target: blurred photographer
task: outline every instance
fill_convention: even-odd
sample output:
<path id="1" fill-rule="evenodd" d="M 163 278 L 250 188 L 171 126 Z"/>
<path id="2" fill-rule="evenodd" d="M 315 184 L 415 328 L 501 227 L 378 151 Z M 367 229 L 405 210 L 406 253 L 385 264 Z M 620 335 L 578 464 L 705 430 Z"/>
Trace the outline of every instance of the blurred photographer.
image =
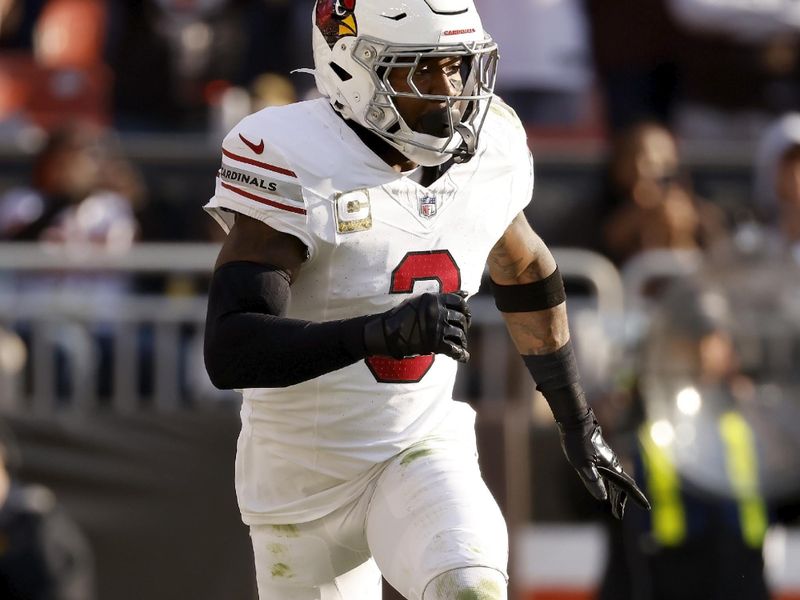
<path id="1" fill-rule="evenodd" d="M 755 178 L 755 193 L 756 207 L 768 225 L 767 234 L 762 240 L 771 254 L 788 254 L 792 256 L 795 263 L 800 263 L 800 113 L 789 113 L 773 123 L 761 138 L 756 165 Z"/>
<path id="2" fill-rule="evenodd" d="M 0 542 L 0 597 L 6 600 L 92 600 L 94 596 L 94 570 L 92 554 L 87 542 L 80 530 L 59 505 L 51 491 L 40 485 L 24 485 L 15 479 L 14 468 L 19 461 L 19 455 L 7 429 L 0 425 Z"/>
<path id="3" fill-rule="evenodd" d="M 637 349 L 634 383 L 627 396 L 616 399 L 617 414 L 612 415 L 618 429 L 631 435 L 628 458 L 634 465 L 635 478 L 652 500 L 652 513 L 638 513 L 619 527 L 610 523 L 609 558 L 599 600 L 767 600 L 770 596 L 764 573 L 763 545 L 768 527 L 777 521 L 775 509 L 790 504 L 800 488 L 797 439 L 800 434 L 800 405 L 797 401 L 796 361 L 800 350 L 800 316 L 792 302 L 800 277 L 786 273 L 786 268 L 738 265 L 711 265 L 693 280 L 674 283 L 661 294 L 645 338 Z"/>

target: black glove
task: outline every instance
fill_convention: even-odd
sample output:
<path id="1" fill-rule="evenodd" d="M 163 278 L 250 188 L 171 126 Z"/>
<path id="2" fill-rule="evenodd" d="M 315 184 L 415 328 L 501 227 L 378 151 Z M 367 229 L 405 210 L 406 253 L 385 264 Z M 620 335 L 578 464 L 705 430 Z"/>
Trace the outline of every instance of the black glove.
<path id="1" fill-rule="evenodd" d="M 367 354 L 375 356 L 390 356 L 398 359 L 418 355 L 437 353 L 444 354 L 464 363 L 469 359 L 466 334 L 471 317 L 465 298 L 467 293 L 459 291 L 455 293 L 427 293 L 410 298 L 389 311 L 377 315 L 366 323 L 364 330 L 364 338 Z"/>
<path id="2" fill-rule="evenodd" d="M 593 411 L 589 409 L 585 417 L 581 420 L 567 426 L 558 422 L 562 447 L 569 462 L 577 471 L 587 489 L 596 499 L 610 502 L 613 515 L 618 519 L 622 519 L 628 496 L 644 509 L 649 510 L 650 505 L 646 497 L 629 475 L 624 472 L 616 455 L 603 438 L 601 429 L 595 418 Z"/>

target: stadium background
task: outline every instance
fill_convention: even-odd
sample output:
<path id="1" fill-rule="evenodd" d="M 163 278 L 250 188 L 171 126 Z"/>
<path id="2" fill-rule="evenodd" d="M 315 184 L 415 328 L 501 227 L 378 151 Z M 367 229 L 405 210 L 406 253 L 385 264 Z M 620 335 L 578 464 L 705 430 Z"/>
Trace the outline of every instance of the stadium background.
<path id="1" fill-rule="evenodd" d="M 0 0 L 0 403 L 5 466 L 23 493 L 20 510 L 69 523 L 36 540 L 61 552 L 50 563 L 62 597 L 79 600 L 254 599 L 250 544 L 234 505 L 232 461 L 238 424 L 236 395 L 214 391 L 204 375 L 200 350 L 205 288 L 221 234 L 200 208 L 213 190 L 221 136 L 250 110 L 314 96 L 312 77 L 288 72 L 310 65 L 310 0 Z M 675 468 L 713 507 L 762 500 L 770 511 L 765 551 L 768 580 L 777 599 L 800 598 L 800 534 L 796 528 L 798 486 L 796 389 L 800 370 L 800 313 L 797 309 L 800 208 L 780 210 L 762 189 L 764 136 L 776 119 L 800 107 L 800 21 L 779 3 L 684 0 L 478 0 L 485 23 L 502 48 L 498 92 L 516 108 L 528 129 L 536 166 L 536 186 L 528 217 L 555 252 L 568 283 L 572 327 L 588 392 L 616 447 L 633 462 L 640 426 L 666 449 L 691 428 L 693 441 L 713 438 L 701 405 L 671 388 L 694 389 L 691 355 L 664 341 L 677 332 L 692 340 L 719 329 L 736 342 L 738 383 L 748 380 L 749 402 L 740 410 L 753 433 L 758 482 L 745 490 L 723 466 L 721 479 L 712 472 L 719 458 L 702 443 L 676 444 Z M 460 375 L 455 395 L 478 410 L 483 471 L 507 516 L 512 536 L 513 597 L 541 600 L 596 598 L 617 526 L 590 500 L 562 457 L 548 408 L 532 389 L 489 298 L 474 298 L 473 361 Z M 0 564 L 17 548 L 8 526 L 2 526 Z M 721 577 L 700 560 L 692 577 Z M 723 576 L 741 577 L 733 563 Z M 708 296 L 724 309 L 708 309 Z"/>

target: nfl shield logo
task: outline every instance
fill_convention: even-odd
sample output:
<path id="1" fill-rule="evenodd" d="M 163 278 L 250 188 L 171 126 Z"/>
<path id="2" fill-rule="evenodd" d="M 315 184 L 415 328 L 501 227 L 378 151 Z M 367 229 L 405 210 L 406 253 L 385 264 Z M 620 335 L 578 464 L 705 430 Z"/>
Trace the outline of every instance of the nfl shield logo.
<path id="1" fill-rule="evenodd" d="M 419 199 L 419 211 L 420 215 L 426 218 L 431 218 L 437 213 L 437 199 L 435 195 L 431 194 L 427 194 Z"/>

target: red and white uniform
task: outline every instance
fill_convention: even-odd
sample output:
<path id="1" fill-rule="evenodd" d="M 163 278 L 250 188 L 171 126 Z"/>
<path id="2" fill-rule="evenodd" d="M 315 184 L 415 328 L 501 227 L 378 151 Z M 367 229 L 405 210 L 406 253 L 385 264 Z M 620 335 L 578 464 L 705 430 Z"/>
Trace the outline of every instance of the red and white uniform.
<path id="1" fill-rule="evenodd" d="M 454 165 L 428 189 L 392 169 L 368 148 L 333 110 L 327 98 L 264 110 L 246 118 L 226 136 L 215 195 L 205 207 L 227 231 L 232 224 L 232 213 L 241 213 L 301 239 L 310 253 L 294 284 L 287 316 L 314 321 L 334 320 L 386 311 L 412 295 L 427 291 L 477 291 L 490 249 L 532 197 L 532 163 L 523 129 L 514 112 L 498 101 L 492 104 L 482 131 L 478 151 L 470 162 Z M 243 389 L 242 428 L 237 452 L 236 487 L 243 518 L 249 525 L 312 522 L 359 496 L 387 460 L 422 440 L 434 438 L 441 432 L 463 429 L 471 437 L 473 413 L 451 398 L 457 363 L 444 355 L 397 360 L 372 358 L 286 389 Z"/>

